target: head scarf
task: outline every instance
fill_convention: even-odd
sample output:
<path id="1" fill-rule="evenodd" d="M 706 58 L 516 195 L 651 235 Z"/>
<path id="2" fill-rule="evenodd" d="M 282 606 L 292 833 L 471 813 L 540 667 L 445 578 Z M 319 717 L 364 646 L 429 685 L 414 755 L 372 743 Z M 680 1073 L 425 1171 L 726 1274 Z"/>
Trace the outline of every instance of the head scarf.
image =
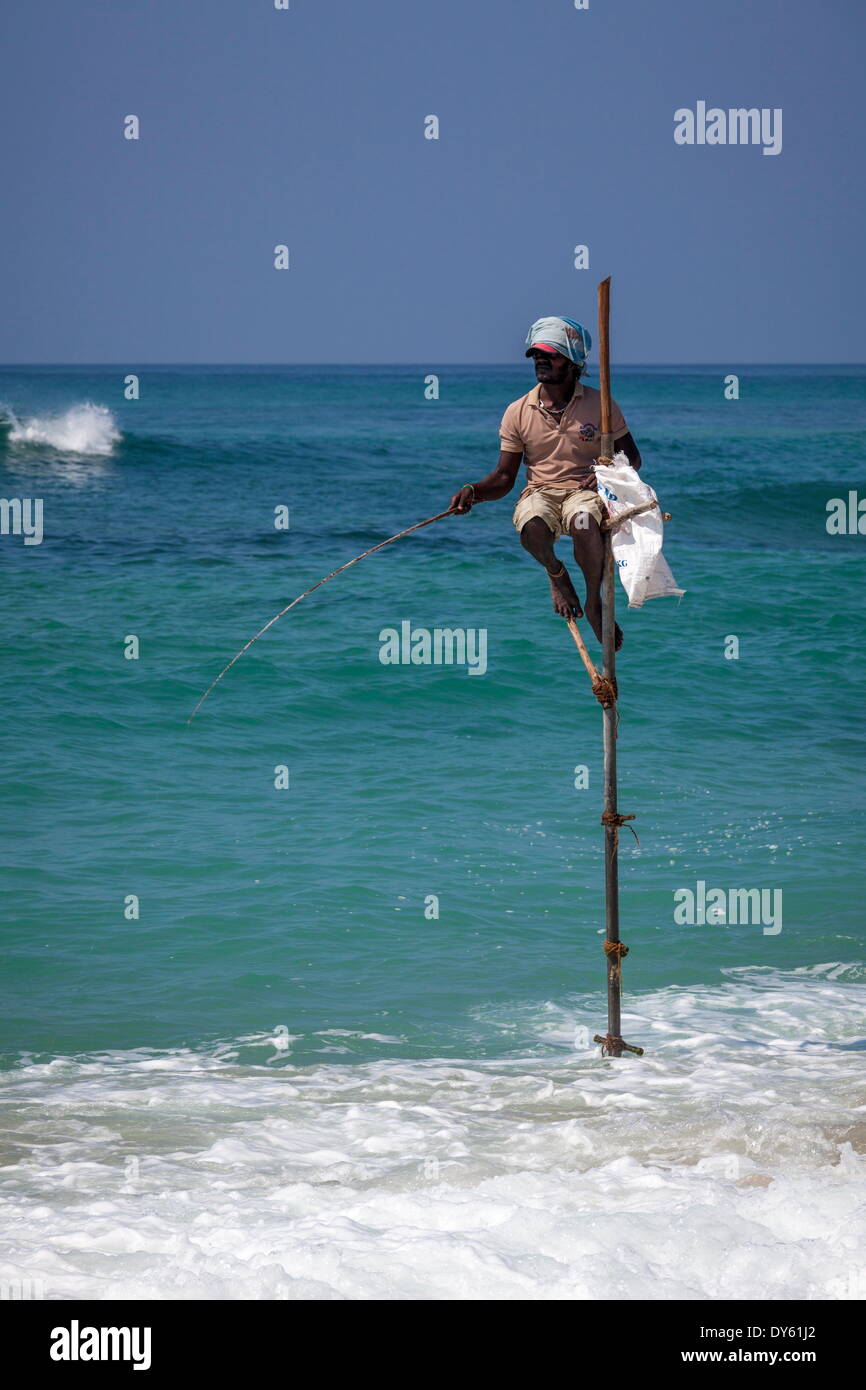
<path id="1" fill-rule="evenodd" d="M 525 339 L 526 349 L 525 356 L 529 356 L 535 346 L 552 348 L 579 366 L 583 366 L 592 344 L 590 334 L 580 323 L 573 319 L 559 316 L 548 316 L 535 321 Z"/>

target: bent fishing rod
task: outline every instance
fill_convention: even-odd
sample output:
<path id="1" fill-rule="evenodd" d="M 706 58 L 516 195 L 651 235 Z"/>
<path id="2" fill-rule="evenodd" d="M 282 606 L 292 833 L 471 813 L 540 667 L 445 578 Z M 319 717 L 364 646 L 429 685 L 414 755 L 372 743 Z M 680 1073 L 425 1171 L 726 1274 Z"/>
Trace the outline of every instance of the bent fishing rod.
<path id="1" fill-rule="evenodd" d="M 233 666 L 250 648 L 259 639 L 281 618 L 311 593 L 347 569 L 381 549 L 410 534 L 450 515 L 454 514 L 455 509 L 450 507 L 446 510 L 417 523 L 399 532 L 355 557 L 330 573 L 295 598 L 275 615 L 239 650 L 219 673 L 202 695 L 187 721 L 189 726 L 206 700 L 216 686 Z"/>

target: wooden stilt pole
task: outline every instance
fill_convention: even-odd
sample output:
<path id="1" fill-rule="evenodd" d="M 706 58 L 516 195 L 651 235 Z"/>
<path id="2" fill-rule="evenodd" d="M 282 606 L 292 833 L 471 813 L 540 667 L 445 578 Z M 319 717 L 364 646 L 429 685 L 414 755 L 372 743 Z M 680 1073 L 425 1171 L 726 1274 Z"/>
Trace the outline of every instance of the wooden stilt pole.
<path id="1" fill-rule="evenodd" d="M 608 1029 L 606 1037 L 596 1035 L 594 1040 L 601 1043 L 603 1055 L 619 1057 L 624 1050 L 642 1055 L 642 1050 L 623 1042 L 621 1035 L 621 967 L 626 948 L 621 943 L 619 930 L 618 847 L 621 819 L 618 812 L 616 747 L 618 714 L 616 700 L 615 613 L 615 572 L 610 529 L 605 529 L 602 598 L 602 637 L 603 659 L 602 675 L 615 697 L 603 705 L 604 799 L 605 889 L 605 948 L 607 964 Z M 610 276 L 598 285 L 598 324 L 601 409 L 601 457 L 613 458 L 613 441 L 611 424 L 609 325 Z"/>

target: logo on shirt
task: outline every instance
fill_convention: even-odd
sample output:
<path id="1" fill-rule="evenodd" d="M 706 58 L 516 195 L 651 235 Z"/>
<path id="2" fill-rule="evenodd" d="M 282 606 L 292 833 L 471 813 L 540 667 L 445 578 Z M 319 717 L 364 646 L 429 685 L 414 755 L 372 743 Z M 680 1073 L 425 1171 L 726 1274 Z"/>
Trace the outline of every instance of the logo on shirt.
<path id="1" fill-rule="evenodd" d="M 579 439 L 586 441 L 592 441 L 596 435 L 596 429 L 594 425 L 590 423 L 581 425 L 578 433 Z"/>

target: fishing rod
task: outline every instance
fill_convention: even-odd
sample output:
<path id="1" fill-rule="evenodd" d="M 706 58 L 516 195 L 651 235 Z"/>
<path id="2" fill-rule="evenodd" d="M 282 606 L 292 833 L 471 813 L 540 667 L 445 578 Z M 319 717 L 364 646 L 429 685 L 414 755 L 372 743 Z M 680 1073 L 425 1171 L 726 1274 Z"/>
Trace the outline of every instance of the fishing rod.
<path id="1" fill-rule="evenodd" d="M 450 508 L 415 524 L 401 531 L 367 550 L 339 567 L 302 593 L 283 608 L 262 627 L 231 659 L 205 691 L 186 722 L 190 725 L 205 701 L 216 686 L 233 666 L 249 649 L 253 644 L 293 607 L 318 588 L 360 561 L 379 550 L 410 534 L 452 514 L 455 509 Z"/>

